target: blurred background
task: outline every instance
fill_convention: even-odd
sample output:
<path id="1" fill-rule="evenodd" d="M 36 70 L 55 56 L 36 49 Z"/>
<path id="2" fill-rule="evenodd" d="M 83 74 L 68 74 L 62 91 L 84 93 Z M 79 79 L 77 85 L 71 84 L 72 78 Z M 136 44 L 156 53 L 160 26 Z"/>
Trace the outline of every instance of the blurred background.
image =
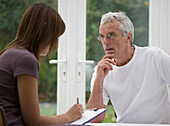
<path id="1" fill-rule="evenodd" d="M 127 14 L 134 24 L 135 30 L 135 35 L 134 44 L 141 46 L 148 46 L 149 24 L 149 0 L 86 0 L 86 40 L 86 59 L 89 60 L 93 59 L 95 63 L 92 65 L 86 65 L 86 103 L 90 95 L 90 83 L 93 70 L 97 63 L 104 55 L 102 44 L 97 40 L 98 32 L 99 25 L 101 16 L 105 13 L 110 11 L 114 12 L 115 11 L 122 11 Z M 17 32 L 18 27 L 21 18 L 26 9 L 31 5 L 37 2 L 44 2 L 50 4 L 53 8 L 58 9 L 58 0 L 0 0 L 0 50 L 2 50 L 7 44 L 13 40 Z M 45 57 L 40 65 L 39 81 L 39 98 L 41 114 L 46 115 L 56 115 L 56 109 L 57 87 L 57 65 L 49 65 L 49 58 Z M 114 111 L 113 107 L 109 104 L 105 122 L 115 122 Z M 52 57 L 53 59 L 57 59 L 57 50 Z"/>

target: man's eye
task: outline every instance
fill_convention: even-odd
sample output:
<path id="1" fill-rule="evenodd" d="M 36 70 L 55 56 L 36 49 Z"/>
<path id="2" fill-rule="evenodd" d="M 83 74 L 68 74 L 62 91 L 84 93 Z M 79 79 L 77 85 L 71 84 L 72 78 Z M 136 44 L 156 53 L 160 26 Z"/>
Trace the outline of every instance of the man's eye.
<path id="1" fill-rule="evenodd" d="M 99 36 L 102 38 L 104 38 L 104 36 L 102 35 Z"/>
<path id="2" fill-rule="evenodd" d="M 114 37 L 116 35 L 112 33 L 113 34 L 109 34 Z"/>
<path id="3" fill-rule="evenodd" d="M 112 33 L 110 34 L 109 35 L 108 33 L 107 38 L 113 39 L 115 35 Z"/>
<path id="4" fill-rule="evenodd" d="M 101 35 L 100 35 L 96 38 L 100 41 L 105 37 Z"/>

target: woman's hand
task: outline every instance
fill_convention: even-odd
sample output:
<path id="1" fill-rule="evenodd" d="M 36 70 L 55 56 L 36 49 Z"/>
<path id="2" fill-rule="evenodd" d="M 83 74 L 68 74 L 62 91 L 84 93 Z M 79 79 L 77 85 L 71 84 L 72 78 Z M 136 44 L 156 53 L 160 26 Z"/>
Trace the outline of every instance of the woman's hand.
<path id="1" fill-rule="evenodd" d="M 83 113 L 84 113 L 84 110 L 81 104 L 76 104 L 72 106 L 65 114 L 68 118 L 69 119 L 69 123 L 70 123 L 76 120 L 81 118 Z"/>

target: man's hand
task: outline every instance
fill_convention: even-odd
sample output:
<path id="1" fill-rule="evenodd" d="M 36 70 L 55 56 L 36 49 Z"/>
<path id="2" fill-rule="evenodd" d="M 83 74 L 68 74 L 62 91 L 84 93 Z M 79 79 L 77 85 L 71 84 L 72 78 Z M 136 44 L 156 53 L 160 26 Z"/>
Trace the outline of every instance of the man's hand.
<path id="1" fill-rule="evenodd" d="M 112 65 L 112 64 L 115 65 L 117 64 L 113 61 L 115 60 L 112 60 L 114 55 L 115 54 L 108 54 L 104 56 L 101 61 L 98 62 L 98 65 L 96 78 L 97 79 L 101 80 L 99 79 L 104 80 L 105 76 L 107 75 L 109 71 L 113 70 Z"/>
<path id="2" fill-rule="evenodd" d="M 96 77 L 94 84 L 93 90 L 89 99 L 88 103 L 87 108 L 106 108 L 106 107 L 103 103 L 103 81 L 105 77 L 111 69 L 112 70 L 113 70 L 112 66 L 113 65 L 111 64 L 116 65 L 116 64 L 113 59 L 112 61 L 114 55 L 112 54 L 108 54 L 104 56 L 102 60 L 98 62 L 98 65 Z M 100 115 L 91 122 L 95 122 L 98 123 L 103 121 L 105 117 L 105 111 L 104 113 Z"/>

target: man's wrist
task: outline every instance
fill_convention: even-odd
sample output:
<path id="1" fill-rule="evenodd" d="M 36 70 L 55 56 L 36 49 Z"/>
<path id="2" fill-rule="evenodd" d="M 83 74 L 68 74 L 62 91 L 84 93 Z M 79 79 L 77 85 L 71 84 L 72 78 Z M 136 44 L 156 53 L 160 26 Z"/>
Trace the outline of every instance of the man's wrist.
<path id="1" fill-rule="evenodd" d="M 95 83 L 99 84 L 103 84 L 103 80 L 105 80 L 100 78 L 101 77 L 96 77 L 95 82 Z"/>

